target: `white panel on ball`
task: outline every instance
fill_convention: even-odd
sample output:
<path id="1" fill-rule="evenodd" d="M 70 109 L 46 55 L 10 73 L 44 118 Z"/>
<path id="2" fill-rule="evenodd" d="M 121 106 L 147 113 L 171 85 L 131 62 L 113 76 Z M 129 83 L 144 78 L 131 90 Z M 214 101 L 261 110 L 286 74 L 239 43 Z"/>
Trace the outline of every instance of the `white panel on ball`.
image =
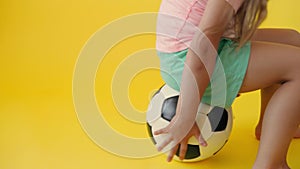
<path id="1" fill-rule="evenodd" d="M 227 141 L 230 135 L 232 127 L 232 108 L 226 108 L 226 109 L 205 104 L 201 103 L 198 108 L 197 116 L 195 120 L 200 130 L 202 135 L 209 145 L 207 147 L 203 147 L 199 145 L 196 138 L 191 137 L 188 143 L 188 148 L 186 158 L 181 162 L 194 162 L 203 160 L 210 157 L 214 155 L 221 150 Z M 156 146 L 162 143 L 166 136 L 164 135 L 154 136 L 153 132 L 168 125 L 176 112 L 176 104 L 178 100 L 179 92 L 178 92 L 167 85 L 164 85 L 153 97 L 150 102 L 147 112 L 147 120 L 148 132 L 151 137 L 156 145 Z M 171 148 L 174 145 L 170 145 L 164 149 L 165 151 Z M 179 159 L 177 156 L 173 158 L 178 161 Z M 169 106 L 175 106 L 175 107 L 167 107 Z"/>

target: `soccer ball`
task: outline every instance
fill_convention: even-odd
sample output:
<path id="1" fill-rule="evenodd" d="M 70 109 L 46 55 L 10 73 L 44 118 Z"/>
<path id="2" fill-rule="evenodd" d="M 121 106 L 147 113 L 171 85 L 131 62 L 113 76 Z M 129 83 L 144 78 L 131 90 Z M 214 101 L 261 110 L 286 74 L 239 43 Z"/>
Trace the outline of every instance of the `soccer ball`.
<path id="1" fill-rule="evenodd" d="M 231 132 L 232 126 L 232 108 L 225 109 L 220 107 L 212 106 L 202 103 L 199 104 L 196 120 L 196 122 L 199 128 L 204 139 L 207 141 L 208 145 L 207 147 L 200 146 L 197 141 L 195 137 L 191 137 L 188 143 L 188 148 L 184 160 L 181 162 L 194 162 L 206 159 L 214 155 L 219 152 L 226 143 L 228 139 Z M 154 131 L 166 127 L 174 116 L 176 112 L 176 108 L 179 96 L 179 92 L 178 92 L 167 85 L 164 85 L 155 93 L 150 102 L 147 112 L 147 125 L 148 133 L 152 140 L 155 145 L 163 141 L 165 135 L 160 135 L 154 136 Z M 178 150 L 175 157 L 174 155 L 175 160 L 179 161 L 179 152 Z"/>

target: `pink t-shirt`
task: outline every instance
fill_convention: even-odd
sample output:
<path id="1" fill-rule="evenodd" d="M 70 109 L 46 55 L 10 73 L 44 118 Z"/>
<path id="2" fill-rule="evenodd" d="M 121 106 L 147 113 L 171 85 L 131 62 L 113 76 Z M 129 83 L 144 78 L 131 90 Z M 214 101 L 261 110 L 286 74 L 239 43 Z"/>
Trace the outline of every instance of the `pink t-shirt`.
<path id="1" fill-rule="evenodd" d="M 208 0 L 162 0 L 157 20 L 157 34 L 156 47 L 158 51 L 162 52 L 171 53 L 180 51 L 186 49 L 192 41 L 193 36 L 197 29 L 202 17 Z M 235 38 L 235 33 L 233 28 L 234 24 L 234 19 L 228 25 L 223 37 Z M 225 0 L 234 8 L 235 12 L 239 9 L 242 4 L 244 0 Z"/>

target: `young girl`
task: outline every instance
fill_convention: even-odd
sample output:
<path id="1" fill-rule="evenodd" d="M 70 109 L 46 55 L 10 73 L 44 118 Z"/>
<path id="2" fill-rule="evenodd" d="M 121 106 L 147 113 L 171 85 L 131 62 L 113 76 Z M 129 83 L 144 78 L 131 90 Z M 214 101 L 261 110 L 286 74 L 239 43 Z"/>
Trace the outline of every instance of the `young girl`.
<path id="1" fill-rule="evenodd" d="M 289 168 L 286 159 L 288 149 L 292 138 L 300 136 L 299 124 L 300 120 L 300 36 L 298 32 L 291 30 L 268 29 L 256 30 L 267 14 L 267 0 L 163 0 L 158 17 L 157 28 L 157 48 L 161 63 L 162 77 L 167 84 L 180 92 L 176 115 L 168 126 L 155 132 L 156 135 L 166 134 L 166 139 L 156 148 L 160 151 L 170 144 L 172 148 L 169 153 L 167 160 L 171 161 L 179 146 L 180 159 L 184 158 L 186 152 L 188 139 L 193 136 L 197 137 L 201 146 L 208 146 L 202 137 L 199 129 L 195 123 L 196 114 L 200 101 L 206 103 L 219 106 L 230 107 L 238 93 L 241 93 L 261 89 L 261 117 L 256 129 L 256 137 L 261 140 L 256 160 L 253 166 L 254 169 L 274 169 Z"/>

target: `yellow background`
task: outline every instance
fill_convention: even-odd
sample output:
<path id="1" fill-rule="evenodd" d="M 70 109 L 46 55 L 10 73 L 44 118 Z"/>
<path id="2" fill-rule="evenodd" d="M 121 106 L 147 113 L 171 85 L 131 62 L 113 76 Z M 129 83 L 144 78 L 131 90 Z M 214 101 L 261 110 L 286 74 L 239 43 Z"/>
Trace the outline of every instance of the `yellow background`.
<path id="1" fill-rule="evenodd" d="M 259 93 L 255 92 L 243 95 L 234 102 L 234 127 L 230 140 L 218 155 L 209 160 L 198 163 L 188 164 L 174 162 L 166 164 L 164 155 L 143 159 L 134 159 L 117 156 L 103 150 L 91 140 L 83 130 L 77 118 L 72 99 L 72 80 L 77 58 L 86 41 L 99 29 L 112 21 L 121 17 L 140 12 L 157 12 L 160 1 L 139 0 L 107 1 L 85 0 L 87 1 L 53 0 L 36 1 L 32 0 L 23 1 L 9 0 L 1 0 L 0 5 L 0 142 L 0 169 L 83 169 L 104 168 L 113 169 L 117 168 L 128 169 L 147 168 L 151 169 L 164 168 L 168 169 L 185 168 L 206 168 L 235 169 L 250 168 L 255 159 L 258 143 L 254 137 L 254 127 L 257 121 L 259 106 Z M 145 126 L 125 120 L 118 113 L 113 104 L 109 87 L 112 73 L 120 61 L 135 51 L 155 47 L 155 37 L 152 33 L 129 38 L 116 45 L 108 54 L 99 71 L 95 80 L 96 87 L 95 89 L 99 107 L 102 107 L 103 114 L 113 129 L 125 135 L 133 137 L 147 137 Z M 300 2 L 296 0 L 272 0 L 269 4 L 269 16 L 261 27 L 282 27 L 300 30 L 299 13 Z M 133 106 L 138 110 L 143 111 L 147 110 L 147 102 L 151 93 L 162 84 L 158 71 L 150 70 L 137 74 L 133 79 L 129 87 L 128 96 Z M 300 140 L 294 140 L 289 153 L 289 162 L 292 168 L 300 168 L 299 155 Z M 148 147 L 132 147 L 133 150 Z"/>

